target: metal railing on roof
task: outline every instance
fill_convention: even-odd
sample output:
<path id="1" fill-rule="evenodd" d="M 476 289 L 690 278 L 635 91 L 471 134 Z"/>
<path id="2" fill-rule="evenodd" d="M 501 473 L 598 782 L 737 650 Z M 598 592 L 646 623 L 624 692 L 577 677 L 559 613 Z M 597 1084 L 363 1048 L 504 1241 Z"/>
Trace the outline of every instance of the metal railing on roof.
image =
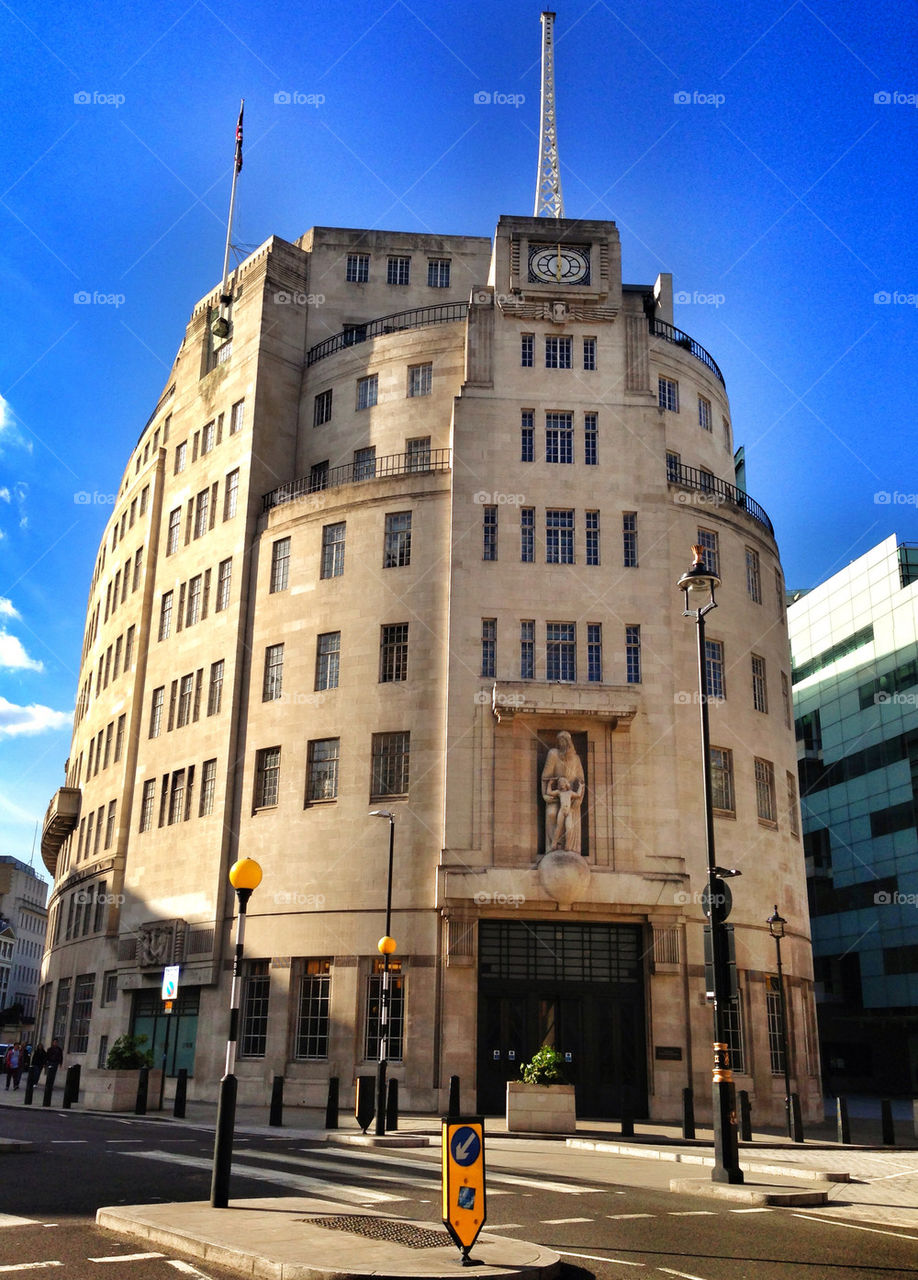
<path id="1" fill-rule="evenodd" d="M 309 475 L 277 488 L 263 496 L 263 511 L 268 512 L 277 506 L 344 485 L 391 477 L 445 471 L 449 470 L 451 463 L 451 449 L 427 449 L 416 452 L 392 455 L 376 458 L 363 458 L 335 468 L 316 468 Z"/>
<path id="2" fill-rule="evenodd" d="M 309 349 L 307 353 L 307 366 L 311 366 L 318 361 L 340 350 L 382 335 L 438 324 L 465 320 L 470 305 L 466 302 L 452 302 L 437 305 L 415 308 L 376 319 L 364 325 L 352 325 L 345 330 L 328 338 Z"/>

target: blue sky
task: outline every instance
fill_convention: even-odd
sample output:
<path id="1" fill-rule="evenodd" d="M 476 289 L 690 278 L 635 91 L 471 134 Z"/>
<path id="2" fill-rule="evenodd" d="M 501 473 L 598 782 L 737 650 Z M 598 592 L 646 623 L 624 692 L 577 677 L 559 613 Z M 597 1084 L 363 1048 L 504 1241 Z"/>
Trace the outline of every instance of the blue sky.
<path id="1" fill-rule="evenodd" d="M 500 214 L 531 214 L 537 165 L 540 5 L 519 0 L 451 6 L 420 0 L 338 5 L 190 0 L 73 4 L 68 0 L 13 0 L 0 8 L 4 61 L 0 191 L 4 328 L 0 357 L 0 851 L 29 860 L 35 824 L 64 775 L 91 568 L 125 461 L 164 384 L 191 307 L 220 277 L 238 101 L 246 97 L 245 152 L 234 241 L 252 248 L 273 233 L 292 240 L 314 224 L 490 235 Z M 713 4 L 702 0 L 577 0 L 557 7 L 556 42 L 559 132 L 566 215 L 617 220 L 622 236 L 625 280 L 640 283 L 673 272 L 679 324 L 714 355 L 726 377 L 736 439 L 746 445 L 748 489 L 773 517 L 790 586 L 814 585 L 892 532 L 918 542 L 914 391 L 918 377 L 918 274 L 915 250 L 918 19 L 889 0 L 865 6 L 839 0 Z"/>

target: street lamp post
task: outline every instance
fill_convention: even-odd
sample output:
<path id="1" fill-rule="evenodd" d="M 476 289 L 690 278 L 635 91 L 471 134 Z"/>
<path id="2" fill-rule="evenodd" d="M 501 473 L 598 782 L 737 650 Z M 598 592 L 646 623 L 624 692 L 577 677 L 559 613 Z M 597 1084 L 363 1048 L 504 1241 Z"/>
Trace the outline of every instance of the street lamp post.
<path id="1" fill-rule="evenodd" d="M 377 1073 L 375 1133 L 378 1137 L 386 1134 L 386 1099 L 391 1001 L 390 984 L 390 957 L 396 950 L 396 941 L 391 936 L 391 914 L 393 879 L 395 816 L 390 810 L 371 811 L 371 816 L 387 818 L 389 822 L 389 840 L 385 932 L 378 942 L 377 947 L 383 958 L 382 986 L 380 1004 L 379 1057 Z"/>
<path id="2" fill-rule="evenodd" d="M 711 1176 L 713 1181 L 738 1184 L 744 1181 L 738 1158 L 738 1138 L 734 1088 L 727 1041 L 726 1012 L 731 999 L 729 971 L 729 947 L 725 921 L 723 873 L 716 865 L 715 852 L 705 637 L 705 615 L 716 607 L 715 588 L 721 585 L 720 577 L 705 568 L 703 547 L 696 545 L 692 547 L 694 559 L 692 566 L 679 580 L 678 586 L 685 593 L 684 616 L 694 616 L 696 623 L 697 635 L 703 782 L 714 998 L 713 1018 L 714 1030 L 712 1085 L 713 1099 L 714 1163 Z"/>
<path id="3" fill-rule="evenodd" d="M 788 1136 L 796 1140 L 792 1114 L 790 1075 L 789 1048 L 787 1025 L 787 1008 L 781 954 L 781 941 L 785 934 L 786 920 L 779 914 L 777 905 L 775 905 L 774 914 L 767 921 L 770 932 L 775 941 L 778 977 L 781 1025 L 781 1039 L 784 1070 L 786 1123 Z"/>
<path id="4" fill-rule="evenodd" d="M 224 1075 L 221 1080 L 218 1101 L 210 1205 L 216 1208 L 228 1208 L 228 1202 L 237 1091 L 237 1080 L 234 1072 L 238 1031 L 241 976 L 247 906 L 249 898 L 262 879 L 262 870 L 258 863 L 247 857 L 234 863 L 229 872 L 229 881 L 236 893 L 238 905 L 237 925 L 231 991 L 229 1032 L 227 1043 Z"/>

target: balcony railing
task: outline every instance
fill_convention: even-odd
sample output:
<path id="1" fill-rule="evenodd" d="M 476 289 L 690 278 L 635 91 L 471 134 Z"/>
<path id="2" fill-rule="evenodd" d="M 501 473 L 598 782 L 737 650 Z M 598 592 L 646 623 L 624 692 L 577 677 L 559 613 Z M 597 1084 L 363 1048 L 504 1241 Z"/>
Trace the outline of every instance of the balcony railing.
<path id="1" fill-rule="evenodd" d="M 405 453 L 369 459 L 364 458 L 336 468 L 317 470 L 309 475 L 277 488 L 263 496 L 263 511 L 268 512 L 277 506 L 344 485 L 390 477 L 448 471 L 451 464 L 451 449 L 427 449 L 414 453 Z"/>
<path id="2" fill-rule="evenodd" d="M 45 865 L 51 875 L 55 874 L 57 855 L 68 834 L 72 831 L 78 822 L 81 806 L 81 789 L 66 786 L 58 789 L 47 808 L 44 820 L 41 841 L 41 854 Z"/>
<path id="3" fill-rule="evenodd" d="M 311 366 L 318 361 L 342 349 L 382 335 L 438 324 L 465 320 L 470 305 L 466 302 L 454 302 L 408 310 L 383 317 L 369 322 L 365 325 L 354 325 L 314 346 L 307 353 L 307 366 Z"/>
<path id="4" fill-rule="evenodd" d="M 651 336 L 659 337 L 690 352 L 697 359 L 706 365 L 724 385 L 724 378 L 717 364 L 705 349 L 685 332 L 667 323 L 651 317 L 649 321 Z"/>
<path id="5" fill-rule="evenodd" d="M 749 515 L 764 526 L 773 537 L 774 532 L 772 523 L 763 508 L 742 490 L 700 469 L 674 464 L 667 464 L 667 479 L 670 483 L 698 491 L 703 496 L 696 500 L 699 506 L 719 507 L 725 505 L 729 505 Z"/>

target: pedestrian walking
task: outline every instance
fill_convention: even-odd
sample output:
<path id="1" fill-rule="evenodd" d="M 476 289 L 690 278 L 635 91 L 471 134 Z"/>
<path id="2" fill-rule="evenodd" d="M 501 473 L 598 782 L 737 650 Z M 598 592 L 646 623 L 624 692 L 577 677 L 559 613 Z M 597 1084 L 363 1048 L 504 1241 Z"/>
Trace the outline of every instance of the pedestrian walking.
<path id="1" fill-rule="evenodd" d="M 31 1083 L 33 1088 L 38 1082 L 46 1062 L 46 1052 L 43 1045 L 39 1043 L 32 1052 L 28 1068 L 27 1083 Z"/>
<path id="2" fill-rule="evenodd" d="M 55 1037 L 46 1052 L 45 1068 L 46 1070 L 46 1088 L 53 1089 L 54 1082 L 58 1069 L 63 1061 L 63 1051 L 58 1040 Z"/>
<path id="3" fill-rule="evenodd" d="M 8 1091 L 12 1078 L 14 1091 L 19 1089 L 23 1066 L 23 1054 L 21 1042 L 17 1042 L 10 1047 L 5 1058 L 6 1078 L 6 1088 Z"/>

